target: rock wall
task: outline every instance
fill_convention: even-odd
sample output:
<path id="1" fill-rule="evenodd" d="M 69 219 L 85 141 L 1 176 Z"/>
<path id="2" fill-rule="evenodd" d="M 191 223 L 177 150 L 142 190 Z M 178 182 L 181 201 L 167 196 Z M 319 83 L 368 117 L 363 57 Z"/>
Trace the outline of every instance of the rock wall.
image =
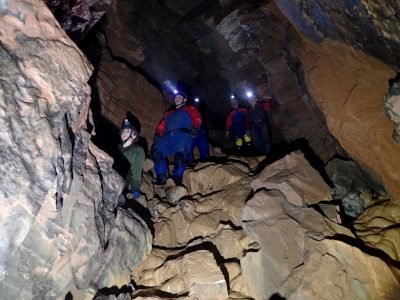
<path id="1" fill-rule="evenodd" d="M 161 92 L 136 71 L 131 69 L 127 64 L 115 60 L 103 58 L 99 63 L 96 81 L 96 88 L 99 96 L 100 112 L 100 116 L 106 119 L 116 127 L 119 128 L 125 116 L 129 112 L 138 120 L 137 124 L 140 125 L 140 135 L 145 138 L 148 144 L 152 144 L 156 128 L 163 115 L 166 106 L 166 102 Z"/>
<path id="2" fill-rule="evenodd" d="M 389 1 L 379 4 L 364 0 L 348 1 L 342 0 L 334 1 L 324 0 L 317 2 L 310 0 L 300 1 L 281 0 L 277 1 L 273 1 L 297 31 L 309 39 L 318 43 L 322 42 L 327 38 L 341 41 L 352 46 L 357 49 L 367 53 L 390 65 L 399 66 L 400 62 L 400 55 L 397 50 L 399 46 L 400 31 L 398 27 L 398 16 L 396 12 L 399 12 L 400 4 L 396 1 Z"/>
<path id="3" fill-rule="evenodd" d="M 321 46 L 304 42 L 302 50 L 302 58 L 305 68 L 306 81 L 310 92 L 326 118 L 329 129 L 352 158 L 359 162 L 370 170 L 374 170 L 390 193 L 397 199 L 400 195 L 400 176 L 398 170 L 400 166 L 400 146 L 392 138 L 392 131 L 393 125 L 384 113 L 384 104 L 383 99 L 386 92 L 389 88 L 389 79 L 393 78 L 395 74 L 392 68 L 364 53 L 338 42 L 327 40 Z"/>
<path id="4" fill-rule="evenodd" d="M 87 83 L 93 69 L 82 53 L 60 28 L 53 16 L 42 1 L 18 1 L 1 1 L 0 8 L 0 198 L 2 206 L 0 221 L 0 288 L 3 299 L 45 299 L 64 298 L 67 293 L 75 289 L 93 293 L 104 286 L 121 285 L 129 282 L 129 269 L 150 250 L 151 237 L 148 229 L 138 217 L 129 223 L 135 230 L 127 231 L 126 226 L 120 226 L 122 215 L 116 211 L 117 200 L 124 184 L 122 179 L 112 168 L 112 159 L 90 142 L 90 133 L 86 130 L 90 101 L 90 89 Z M 115 267 L 115 257 L 124 259 L 125 264 Z M 118 256 L 113 252 L 120 251 Z"/>

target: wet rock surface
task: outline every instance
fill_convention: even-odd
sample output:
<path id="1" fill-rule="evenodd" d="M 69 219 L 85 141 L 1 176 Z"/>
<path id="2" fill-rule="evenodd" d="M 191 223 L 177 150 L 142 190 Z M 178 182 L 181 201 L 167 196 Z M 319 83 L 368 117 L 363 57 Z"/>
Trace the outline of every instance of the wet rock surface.
<path id="1" fill-rule="evenodd" d="M 131 119 L 139 131 L 140 136 L 144 138 L 148 147 L 153 144 L 153 136 L 157 126 L 163 115 L 166 106 L 164 98 L 160 91 L 156 88 L 143 76 L 136 71 L 132 69 L 125 63 L 108 58 L 104 58 L 99 63 L 96 80 L 96 86 L 98 106 L 95 112 L 98 119 L 104 118 L 109 125 L 117 129 L 121 126 L 122 121 L 128 113 L 133 114 Z M 101 130 L 112 133 L 102 124 L 98 124 L 98 130 L 99 135 L 104 135 Z M 119 135 L 116 129 L 113 133 L 117 138 L 115 144 L 118 144 Z M 110 144 L 110 136 L 101 144 Z"/>
<path id="2" fill-rule="evenodd" d="M 381 249 L 385 247 L 383 243 L 373 243 L 374 238 L 366 229 L 373 231 L 374 226 L 368 220 L 368 210 L 357 219 L 356 231 L 362 240 L 368 241 L 368 247 L 348 229 L 341 225 L 336 205 L 327 202 L 333 191 L 309 164 L 300 152 L 295 152 L 268 166 L 257 174 L 243 172 L 241 177 L 226 185 L 215 185 L 216 189 L 200 194 L 196 189 L 177 201 L 169 201 L 168 191 L 176 187 L 165 187 L 165 194 L 156 193 L 154 199 L 148 199 L 148 207 L 159 207 L 153 215 L 154 227 L 154 245 L 151 254 L 134 269 L 132 275 L 135 288 L 133 299 L 158 299 L 164 297 L 183 299 L 264 299 L 279 295 L 288 299 L 303 297 L 338 299 L 345 298 L 380 298 L 395 299 L 400 291 L 400 286 L 397 280 L 396 253 L 392 261 L 385 255 L 371 255 L 371 249 Z M 192 178 L 196 174 L 198 178 L 209 178 L 213 176 L 216 168 L 243 169 L 242 162 L 230 160 L 224 165 L 207 163 L 198 165 L 185 174 L 185 179 Z M 397 228 L 391 233 L 388 221 L 382 223 L 382 230 L 387 232 L 386 239 L 396 243 Z M 226 182 L 229 177 L 236 178 L 238 173 L 219 173 L 219 182 Z M 324 206 L 323 210 L 330 213 L 330 219 L 307 203 Z M 387 206 L 385 216 L 393 222 L 397 220 Z M 389 247 L 384 249 L 393 255 L 394 248 Z M 325 278 L 323 283 L 319 283 L 319 278 Z M 281 184 L 276 184 L 279 177 Z M 283 186 L 282 182 L 291 183 Z M 304 196 L 300 202 L 299 195 Z"/>
<path id="3" fill-rule="evenodd" d="M 112 168 L 113 160 L 91 143 L 88 128 L 93 126 L 88 122 L 90 98 L 90 89 L 87 83 L 93 69 L 83 54 L 59 27 L 50 11 L 39 1 L 14 1 L 1 3 L 0 24 L 0 128 L 0 173 L 1 181 L 0 198 L 2 203 L 0 232 L 1 240 L 0 255 L 0 289 L 4 299 L 37 299 L 64 298 L 70 290 L 80 291 L 92 296 L 98 288 L 120 284 L 129 276 L 130 268 L 142 258 L 151 249 L 151 237 L 149 229 L 138 219 L 132 219 L 119 227 L 121 216 L 115 211 L 118 197 L 124 185 L 122 178 Z M 125 263 L 116 265 L 116 258 L 122 258 Z M 127 231 L 128 224 L 136 229 Z M 123 251 L 128 244 L 129 254 Z"/>
<path id="4" fill-rule="evenodd" d="M 394 140 L 398 143 L 400 142 L 400 84 L 399 82 L 395 82 L 388 92 L 384 97 L 385 113 L 388 117 L 394 124 L 394 127 L 392 136 Z"/>
<path id="5" fill-rule="evenodd" d="M 393 124 L 383 113 L 383 98 L 389 88 L 388 81 L 395 76 L 394 70 L 389 66 L 360 51 L 355 50 L 349 46 L 328 39 L 321 45 L 305 43 L 301 55 L 306 70 L 305 75 L 308 87 L 326 118 L 329 129 L 352 159 L 359 163 L 367 172 L 375 173 L 377 178 L 381 181 L 390 195 L 396 199 L 400 193 L 400 184 L 398 172 L 400 147 L 392 138 Z"/>
<path id="6" fill-rule="evenodd" d="M 340 200 L 344 209 L 344 213 L 349 216 L 355 218 L 369 206 L 380 199 L 385 197 L 386 193 L 382 185 L 378 183 L 376 179 L 372 178 L 368 178 L 368 174 L 361 169 L 356 162 L 343 160 L 338 158 L 335 158 L 327 164 L 325 168 L 335 187 L 334 190 L 334 199 Z"/>

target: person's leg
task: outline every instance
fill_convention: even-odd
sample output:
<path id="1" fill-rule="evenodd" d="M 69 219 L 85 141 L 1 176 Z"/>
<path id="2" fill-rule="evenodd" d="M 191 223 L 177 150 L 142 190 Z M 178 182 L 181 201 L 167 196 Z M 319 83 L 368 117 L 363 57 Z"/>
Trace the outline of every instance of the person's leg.
<path id="1" fill-rule="evenodd" d="M 181 133 L 174 136 L 174 143 L 170 145 L 173 152 L 174 157 L 174 161 L 173 178 L 177 185 L 181 185 L 183 176 L 187 166 L 187 154 L 192 150 L 191 145 L 192 147 L 192 139 L 190 135 L 186 133 Z"/>
<path id="2" fill-rule="evenodd" d="M 153 154 L 154 168 L 157 178 L 157 184 L 164 185 L 165 185 L 168 175 L 168 165 L 167 161 L 168 155 L 168 142 L 165 138 L 161 138 L 157 143 L 154 148 Z"/>
<path id="3" fill-rule="evenodd" d="M 255 152 L 257 154 L 259 154 L 264 153 L 263 138 L 262 133 L 262 129 L 259 125 L 255 125 L 251 130 L 251 135 Z"/>
<path id="4" fill-rule="evenodd" d="M 263 147 L 263 151 L 265 154 L 269 154 L 271 151 L 271 138 L 268 123 L 265 123 L 262 129 Z"/>
<path id="5" fill-rule="evenodd" d="M 183 175 L 186 169 L 186 158 L 184 153 L 180 152 L 174 155 L 174 164 L 173 175 L 173 179 L 176 185 L 182 185 L 182 183 Z"/>
<path id="6" fill-rule="evenodd" d="M 199 150 L 200 155 L 200 159 L 207 159 L 209 156 L 209 144 L 208 144 L 206 136 L 204 127 L 201 127 L 196 138 L 196 143 Z"/>
<path id="7" fill-rule="evenodd" d="M 194 159 L 193 150 L 195 148 L 196 144 L 196 138 L 192 138 L 191 149 L 187 154 L 186 156 L 187 158 L 187 164 L 190 165 L 194 163 Z"/>

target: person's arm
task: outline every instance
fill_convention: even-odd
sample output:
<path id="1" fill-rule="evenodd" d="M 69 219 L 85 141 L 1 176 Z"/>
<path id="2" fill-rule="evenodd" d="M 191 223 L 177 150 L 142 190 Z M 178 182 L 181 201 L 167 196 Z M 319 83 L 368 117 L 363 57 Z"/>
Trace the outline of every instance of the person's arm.
<path id="1" fill-rule="evenodd" d="M 131 191 L 136 192 L 140 192 L 140 188 L 142 180 L 142 174 L 145 161 L 145 155 L 144 150 L 140 147 L 138 147 L 134 154 L 128 157 L 130 158 L 128 158 L 130 165 L 130 167 L 127 180 L 127 184 L 128 184 Z"/>
<path id="2" fill-rule="evenodd" d="M 226 121 L 226 130 L 230 130 L 231 126 L 232 126 L 232 122 L 233 116 L 235 111 L 232 110 L 229 114 Z"/>
<path id="3" fill-rule="evenodd" d="M 275 96 L 272 96 L 267 98 L 267 101 L 265 101 L 265 100 L 261 102 L 262 107 L 265 112 L 267 112 L 277 107 L 278 106 L 278 102 Z"/>
<path id="4" fill-rule="evenodd" d="M 201 115 L 199 111 L 192 105 L 191 105 L 187 107 L 187 111 L 189 112 L 192 122 L 192 126 L 197 129 L 198 129 L 201 127 L 202 121 Z"/>
<path id="5" fill-rule="evenodd" d="M 156 134 L 159 136 L 160 136 L 164 135 L 166 126 L 166 118 L 165 115 L 158 125 L 156 130 Z"/>

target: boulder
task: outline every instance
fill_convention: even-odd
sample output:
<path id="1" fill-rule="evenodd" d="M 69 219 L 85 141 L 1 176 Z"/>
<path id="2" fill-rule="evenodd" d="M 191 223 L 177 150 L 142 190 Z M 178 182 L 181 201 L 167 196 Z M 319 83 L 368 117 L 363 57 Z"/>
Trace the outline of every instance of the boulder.
<path id="1" fill-rule="evenodd" d="M 325 182 L 316 170 L 312 168 L 301 152 L 294 152 L 266 167 L 261 171 L 251 183 L 253 190 L 257 190 L 261 188 L 274 189 L 280 190 L 283 193 L 290 203 L 298 206 L 302 206 L 306 204 L 313 204 L 325 200 L 331 200 L 332 190 Z"/>
<path id="2" fill-rule="evenodd" d="M 304 259 L 303 263 L 295 270 L 294 270 L 281 287 L 279 291 L 286 299 L 305 299 L 309 298 L 330 299 L 397 299 L 400 292 L 400 284 L 387 264 L 379 258 L 374 256 L 369 255 L 355 247 L 340 241 L 330 240 L 324 240 L 319 242 L 314 241 L 310 241 L 308 252 Z"/>
<path id="3" fill-rule="evenodd" d="M 383 259 L 376 256 L 370 256 L 357 247 L 354 235 L 347 229 L 326 219 L 311 208 L 297 207 L 289 203 L 282 193 L 278 191 L 259 191 L 247 203 L 243 213 L 243 229 L 251 238 L 259 244 L 259 251 L 248 252 L 241 260 L 244 281 L 248 284 L 249 290 L 248 294 L 256 299 L 267 299 L 274 295 L 279 295 L 287 299 L 306 299 L 310 298 L 323 299 L 395 299 L 400 291 L 400 285 L 391 269 Z"/>
<path id="4" fill-rule="evenodd" d="M 344 209 L 345 214 L 354 218 L 358 216 L 364 209 L 377 201 L 372 198 L 384 197 L 385 193 L 383 186 L 373 177 L 373 174 L 369 174 L 359 166 L 356 162 L 352 161 L 342 160 L 338 158 L 334 158 L 326 165 L 325 169 L 327 173 L 334 185 L 334 198 L 340 200 Z"/>
<path id="5" fill-rule="evenodd" d="M 212 253 L 205 250 L 199 250 L 186 253 L 184 252 L 175 254 L 173 260 L 162 251 L 154 252 L 153 256 L 149 256 L 143 272 L 138 272 L 134 273 L 134 279 L 136 283 L 149 288 L 156 288 L 171 295 L 176 295 L 188 293 L 189 299 L 228 299 L 228 294 L 227 287 L 224 276 L 220 268 L 217 264 Z M 150 263 L 153 259 L 154 263 Z"/>
<path id="6" fill-rule="evenodd" d="M 228 185 L 248 176 L 251 171 L 247 166 L 234 162 L 229 162 L 225 164 L 205 163 L 200 163 L 193 169 L 189 169 L 184 173 L 183 184 L 187 187 L 189 194 L 193 195 L 198 193 L 202 195 L 206 195 L 219 190 Z"/>

